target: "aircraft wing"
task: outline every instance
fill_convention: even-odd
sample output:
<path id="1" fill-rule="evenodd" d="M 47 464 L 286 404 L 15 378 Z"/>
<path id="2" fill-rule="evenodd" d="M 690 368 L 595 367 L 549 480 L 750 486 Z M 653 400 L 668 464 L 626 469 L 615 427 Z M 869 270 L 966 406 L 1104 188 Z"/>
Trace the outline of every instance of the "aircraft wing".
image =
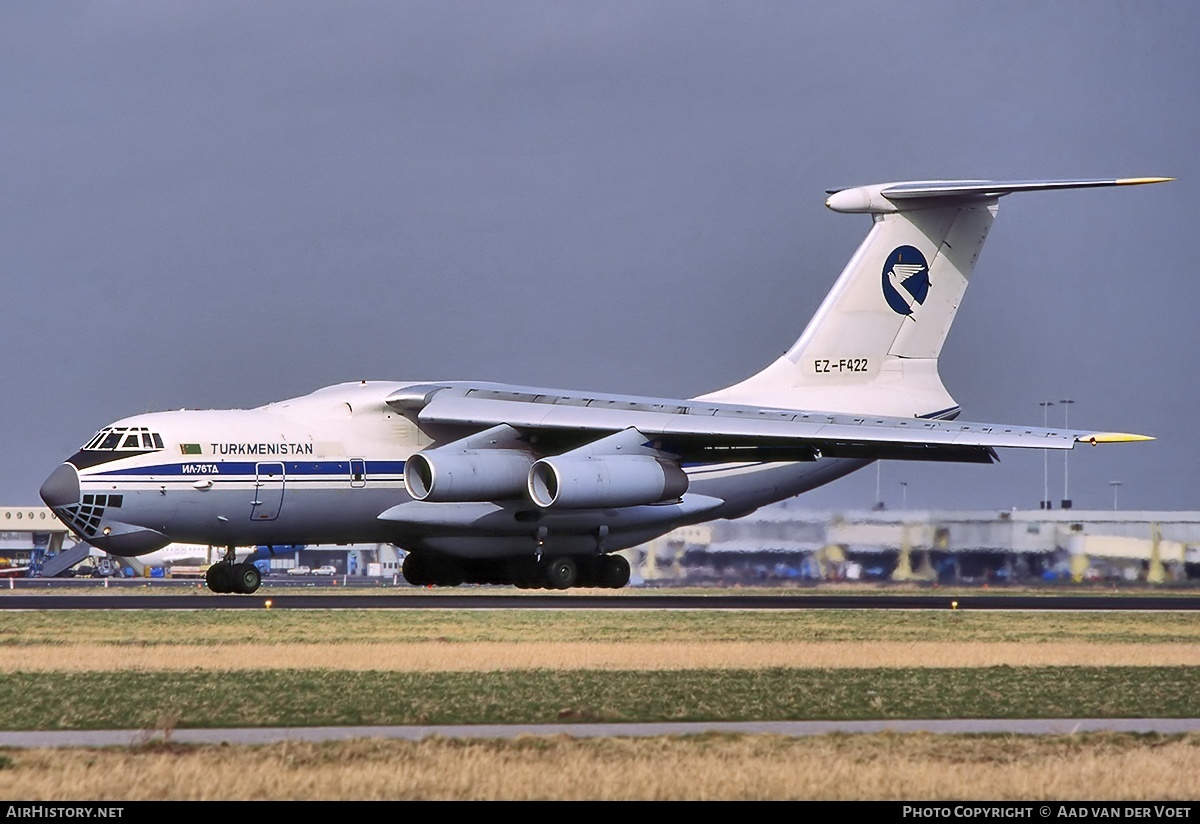
<path id="1" fill-rule="evenodd" d="M 736 461 L 796 461 L 830 457 L 948 461 L 990 463 L 996 460 L 995 448 L 1071 449 L 1077 443 L 1108 443 L 1151 439 L 1146 436 L 1121 433 L 1041 428 L 1007 424 L 975 423 L 929 418 L 902 418 L 754 407 L 681 399 L 666 399 L 482 384 L 453 383 L 411 386 L 390 395 L 386 403 L 423 426 L 447 426 L 480 430 L 506 423 L 529 438 L 538 438 L 552 451 L 634 427 L 657 448 L 680 456 L 683 461 L 731 462 Z"/>

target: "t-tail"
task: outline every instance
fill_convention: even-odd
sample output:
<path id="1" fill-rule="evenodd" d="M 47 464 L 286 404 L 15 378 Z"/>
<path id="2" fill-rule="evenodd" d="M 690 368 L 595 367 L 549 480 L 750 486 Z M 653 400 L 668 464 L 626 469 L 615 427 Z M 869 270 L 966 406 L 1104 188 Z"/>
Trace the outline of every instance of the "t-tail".
<path id="1" fill-rule="evenodd" d="M 872 214 L 873 226 L 800 337 L 781 358 L 747 380 L 702 397 L 723 402 L 835 412 L 946 418 L 956 416 L 959 407 L 941 382 L 937 366 L 938 358 L 998 209 L 999 197 L 1016 192 L 1103 187 L 1163 182 L 1171 178 L 1020 181 L 928 181 L 892 183 L 829 191 L 826 206 L 835 212 Z"/>

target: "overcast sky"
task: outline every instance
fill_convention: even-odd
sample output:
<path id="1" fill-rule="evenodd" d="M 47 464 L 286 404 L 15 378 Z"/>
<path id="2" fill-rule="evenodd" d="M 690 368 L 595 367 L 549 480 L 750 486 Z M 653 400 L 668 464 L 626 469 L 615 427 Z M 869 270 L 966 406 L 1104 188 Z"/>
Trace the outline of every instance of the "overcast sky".
<path id="1" fill-rule="evenodd" d="M 906 179 L 1176 176 L 1159 186 L 1006 197 L 940 361 L 943 380 L 970 421 L 1042 424 L 1042 401 L 1068 399 L 1072 426 L 1154 434 L 1154 443 L 1077 449 L 1070 456 L 1070 494 L 1078 508 L 1111 508 L 1116 480 L 1121 509 L 1200 509 L 1200 280 L 1191 261 L 1200 138 L 1200 5 L 1192 2 L 500 2 L 55 2 L 8 0 L 0 5 L 0 262 L 3 277 L 0 505 L 35 504 L 42 479 L 103 424 L 134 413 L 184 407 L 250 407 L 353 379 L 478 379 L 667 396 L 691 396 L 730 384 L 768 364 L 794 341 L 869 227 L 869 218 L 825 210 L 825 188 Z M 1004 451 L 1000 466 L 884 464 L 805 496 L 814 508 L 870 506 L 878 479 L 888 505 L 928 508 L 1036 508 L 1043 495 L 1043 453 Z M 1063 456 L 1050 455 L 1050 497 L 1063 497 Z M 1065 407 L 1056 403 L 1047 420 L 1061 426 Z"/>

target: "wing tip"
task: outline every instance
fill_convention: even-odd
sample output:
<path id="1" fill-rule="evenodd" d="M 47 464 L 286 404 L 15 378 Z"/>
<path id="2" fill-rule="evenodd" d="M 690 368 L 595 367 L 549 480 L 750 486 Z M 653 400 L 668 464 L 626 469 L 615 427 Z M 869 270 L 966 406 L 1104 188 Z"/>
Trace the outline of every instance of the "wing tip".
<path id="1" fill-rule="evenodd" d="M 1076 442 L 1089 444 L 1139 442 L 1156 440 L 1153 436 L 1130 433 L 1110 432 L 1097 432 L 1079 436 L 1076 438 Z"/>
<path id="2" fill-rule="evenodd" d="M 1136 185 L 1149 184 L 1174 181 L 1176 179 L 1172 177 L 1136 177 L 1134 178 L 1124 178 L 1115 180 L 1116 185 Z"/>

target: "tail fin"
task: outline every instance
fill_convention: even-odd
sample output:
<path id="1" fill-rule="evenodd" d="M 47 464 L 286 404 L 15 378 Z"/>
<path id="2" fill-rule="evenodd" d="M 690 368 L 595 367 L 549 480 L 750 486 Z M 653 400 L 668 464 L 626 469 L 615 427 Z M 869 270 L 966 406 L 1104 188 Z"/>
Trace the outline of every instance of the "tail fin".
<path id="1" fill-rule="evenodd" d="M 838 212 L 872 214 L 873 226 L 798 340 L 776 362 L 743 382 L 702 397 L 725 402 L 837 412 L 866 412 L 879 415 L 953 417 L 958 407 L 941 382 L 937 360 L 1003 196 L 1014 192 L 1111 186 L 1161 182 L 1171 178 L 1132 178 L 1128 179 L 1040 181 L 937 181 L 882 184 L 828 192 L 827 207 Z"/>

